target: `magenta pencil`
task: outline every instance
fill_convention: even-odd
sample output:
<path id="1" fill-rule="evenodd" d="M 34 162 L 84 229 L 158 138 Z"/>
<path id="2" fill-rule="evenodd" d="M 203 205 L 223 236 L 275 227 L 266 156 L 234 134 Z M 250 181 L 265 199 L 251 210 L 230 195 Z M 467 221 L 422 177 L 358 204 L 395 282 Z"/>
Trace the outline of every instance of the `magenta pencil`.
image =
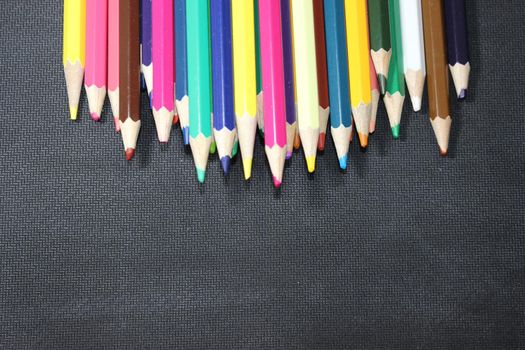
<path id="1" fill-rule="evenodd" d="M 118 133 L 120 131 L 119 116 L 119 0 L 109 0 L 108 5 L 108 94 L 113 114 L 115 129 Z"/>
<path id="2" fill-rule="evenodd" d="M 107 76 L 107 47 L 108 29 L 107 24 L 108 4 L 108 0 L 88 0 L 86 8 L 86 57 L 85 78 L 84 83 L 88 101 L 91 116 L 94 121 L 99 121 L 101 114 L 106 94 Z"/>
<path id="3" fill-rule="evenodd" d="M 173 0 L 153 0 L 152 5 L 152 48 L 153 76 L 152 104 L 153 108 L 153 114 L 156 126 L 158 139 L 162 143 L 168 143 L 174 116 L 174 19 Z"/>
<path id="4" fill-rule="evenodd" d="M 282 182 L 283 173 L 286 155 L 287 138 L 286 133 L 286 111 L 283 49 L 281 27 L 281 9 L 279 0 L 268 0 L 259 2 L 260 24 L 260 36 L 262 71 L 262 77 L 264 96 L 263 106 L 264 112 L 264 123 L 265 127 L 264 134 L 266 154 L 269 162 L 275 187 L 279 188 Z"/>

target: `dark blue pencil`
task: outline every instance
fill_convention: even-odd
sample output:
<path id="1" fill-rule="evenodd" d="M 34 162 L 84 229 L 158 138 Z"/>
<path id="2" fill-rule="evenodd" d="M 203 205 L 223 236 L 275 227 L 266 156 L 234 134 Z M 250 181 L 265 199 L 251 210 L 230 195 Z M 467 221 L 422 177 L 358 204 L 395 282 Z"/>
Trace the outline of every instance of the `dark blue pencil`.
<path id="1" fill-rule="evenodd" d="M 226 176 L 228 173 L 232 156 L 232 152 L 236 137 L 235 118 L 233 99 L 232 39 L 231 18 L 231 6 L 230 1 L 218 0 L 211 0 L 210 5 L 211 39 L 212 63 L 213 116 L 213 132 L 218 152 L 223 170 Z"/>

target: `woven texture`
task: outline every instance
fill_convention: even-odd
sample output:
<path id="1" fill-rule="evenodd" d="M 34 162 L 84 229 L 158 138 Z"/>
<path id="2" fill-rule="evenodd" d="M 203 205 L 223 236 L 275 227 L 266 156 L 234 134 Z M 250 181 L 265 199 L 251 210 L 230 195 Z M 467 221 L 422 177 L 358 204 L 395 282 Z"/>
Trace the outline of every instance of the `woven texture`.
<path id="1" fill-rule="evenodd" d="M 210 161 L 206 185 L 198 186 L 190 153 L 183 148 L 179 129 L 174 130 L 169 146 L 157 144 L 151 112 L 143 106 L 143 125 L 135 161 L 125 162 L 120 137 L 114 133 L 107 102 L 102 124 L 89 120 L 86 99 L 82 97 L 79 122 L 69 122 L 61 61 L 62 1 L 4 1 L 0 15 L 0 117 L 0 349 L 493 349 L 525 348 L 525 157 L 523 36 L 525 1 L 468 0 L 472 71 L 470 95 L 465 103 L 451 102 L 454 119 L 449 158 L 440 158 L 424 105 L 422 114 L 412 113 L 406 100 L 400 141 L 392 141 L 383 104 L 379 109 L 378 128 L 366 153 L 358 150 L 354 141 L 348 173 L 339 172 L 333 144 L 330 140 L 313 176 L 307 175 L 302 153 L 296 154 L 286 170 L 282 192 L 275 193 L 260 140 L 256 146 L 252 181 L 244 183 L 238 158 L 228 179 L 223 178 L 216 156 Z"/>

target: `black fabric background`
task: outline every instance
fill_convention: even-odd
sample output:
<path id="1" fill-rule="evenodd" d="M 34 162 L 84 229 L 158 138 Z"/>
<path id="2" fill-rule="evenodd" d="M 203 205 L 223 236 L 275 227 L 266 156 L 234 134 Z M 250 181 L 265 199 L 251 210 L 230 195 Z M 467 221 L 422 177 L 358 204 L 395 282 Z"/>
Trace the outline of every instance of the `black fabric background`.
<path id="1" fill-rule="evenodd" d="M 400 141 L 390 139 L 384 106 L 380 107 L 378 129 L 366 154 L 352 146 L 350 170 L 340 174 L 331 140 L 313 177 L 306 174 L 302 153 L 298 153 L 286 170 L 282 193 L 274 192 L 260 141 L 256 147 L 253 180 L 244 183 L 238 159 L 228 179 L 223 178 L 217 158 L 210 161 L 206 185 L 197 185 L 191 156 L 184 150 L 178 128 L 166 148 L 157 144 L 151 113 L 145 108 L 137 158 L 129 164 L 124 160 L 120 137 L 114 133 L 107 103 L 102 124 L 88 119 L 86 99 L 82 98 L 79 122 L 69 122 L 61 61 L 62 1 L 27 1 L 3 0 L 0 15 L 0 119 L 0 349 L 485 349 L 525 348 L 525 215 L 524 78 L 523 1 L 468 0 L 468 8 L 473 70 L 468 100 L 462 104 L 452 103 L 454 120 L 449 158 L 440 159 L 424 105 L 422 114 L 411 113 L 406 102 Z"/>

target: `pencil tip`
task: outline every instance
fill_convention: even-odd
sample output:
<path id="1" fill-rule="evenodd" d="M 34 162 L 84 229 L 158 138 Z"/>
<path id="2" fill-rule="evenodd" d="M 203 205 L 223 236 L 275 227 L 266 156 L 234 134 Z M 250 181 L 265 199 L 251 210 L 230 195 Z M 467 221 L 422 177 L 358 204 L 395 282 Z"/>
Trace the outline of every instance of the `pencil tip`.
<path id="1" fill-rule="evenodd" d="M 446 149 L 441 149 L 440 147 L 440 156 L 444 157 L 448 156 L 448 150 Z"/>
<path id="2" fill-rule="evenodd" d="M 358 133 L 358 136 L 360 144 L 362 148 L 367 148 L 368 146 L 368 135 L 362 134 L 364 133 Z"/>
<path id="3" fill-rule="evenodd" d="M 394 126 L 391 128 L 393 137 L 394 139 L 398 139 L 399 138 L 400 128 L 400 124 L 399 124 L 395 126 Z"/>
<path id="4" fill-rule="evenodd" d="M 133 148 L 129 148 L 125 150 L 125 156 L 127 161 L 129 161 L 133 159 L 135 154 L 135 149 Z"/>
<path id="5" fill-rule="evenodd" d="M 462 101 L 466 99 L 467 95 L 467 90 L 465 89 L 461 89 L 460 93 L 458 95 L 458 100 Z"/>
<path id="6" fill-rule="evenodd" d="M 341 170 L 346 170 L 347 168 L 347 163 L 348 157 L 349 156 L 345 155 L 339 158 L 339 165 Z"/>
<path id="7" fill-rule="evenodd" d="M 224 174 L 224 175 L 228 175 L 229 171 L 231 158 L 229 156 L 225 156 L 220 159 L 221 164 Z"/>
<path id="8" fill-rule="evenodd" d="M 376 128 L 376 121 L 371 121 L 369 129 L 369 134 L 373 134 L 375 132 Z"/>
<path id="9" fill-rule="evenodd" d="M 411 97 L 411 99 L 412 104 L 414 112 L 419 112 L 421 109 L 421 97 L 415 96 Z"/>
<path id="10" fill-rule="evenodd" d="M 243 167 L 245 180 L 249 180 L 251 178 L 252 164 L 252 159 L 244 159 L 242 160 L 243 164 Z"/>
<path id="11" fill-rule="evenodd" d="M 273 178 L 273 183 L 275 188 L 278 189 L 281 187 L 282 183 L 282 181 L 278 180 L 274 175 Z"/>
<path id="12" fill-rule="evenodd" d="M 232 151 L 232 157 L 235 157 L 236 156 L 238 152 L 239 143 L 240 142 L 236 141 L 233 146 Z"/>
<path id="13" fill-rule="evenodd" d="M 321 133 L 319 134 L 318 143 L 318 150 L 320 151 L 324 151 L 325 147 L 326 139 L 326 133 Z"/>
<path id="14" fill-rule="evenodd" d="M 198 182 L 202 184 L 206 181 L 205 180 L 206 171 L 202 169 L 196 168 L 197 175 L 198 181 Z"/>
<path id="15" fill-rule="evenodd" d="M 173 118 L 173 125 L 175 125 L 179 122 L 179 118 L 178 114 L 175 114 Z"/>
<path id="16" fill-rule="evenodd" d="M 70 119 L 73 120 L 77 120 L 77 118 L 78 108 L 74 107 L 71 107 L 70 105 Z"/>
<path id="17" fill-rule="evenodd" d="M 293 152 L 289 151 L 287 151 L 286 154 L 286 160 L 288 160 L 292 158 Z"/>
<path id="18" fill-rule="evenodd" d="M 264 138 L 264 129 L 260 128 L 259 127 L 258 131 L 260 135 L 260 137 Z"/>
<path id="19" fill-rule="evenodd" d="M 182 129 L 183 139 L 184 145 L 189 145 L 189 128 L 187 127 L 183 127 Z"/>
<path id="20" fill-rule="evenodd" d="M 211 154 L 215 154 L 216 150 L 216 143 L 217 142 L 213 141 L 210 146 L 210 148 L 209 153 Z"/>
<path id="21" fill-rule="evenodd" d="M 101 118 L 100 115 L 94 112 L 92 114 L 91 112 L 91 117 L 93 121 L 98 122 L 99 122 Z"/>
<path id="22" fill-rule="evenodd" d="M 384 75 L 380 74 L 378 76 L 378 81 L 380 89 L 381 95 L 383 95 L 386 93 L 387 79 Z"/>
<path id="23" fill-rule="evenodd" d="M 298 132 L 295 136 L 294 140 L 294 144 L 293 146 L 295 150 L 296 148 L 296 150 L 300 148 L 301 144 L 301 142 L 300 137 Z"/>
<path id="24" fill-rule="evenodd" d="M 117 133 L 120 132 L 120 128 L 119 117 L 115 116 L 114 115 L 114 120 L 115 130 Z"/>
<path id="25" fill-rule="evenodd" d="M 314 156 L 310 156 L 312 157 L 306 157 L 307 167 L 309 173 L 313 173 L 315 171 L 315 167 L 316 157 Z"/>

